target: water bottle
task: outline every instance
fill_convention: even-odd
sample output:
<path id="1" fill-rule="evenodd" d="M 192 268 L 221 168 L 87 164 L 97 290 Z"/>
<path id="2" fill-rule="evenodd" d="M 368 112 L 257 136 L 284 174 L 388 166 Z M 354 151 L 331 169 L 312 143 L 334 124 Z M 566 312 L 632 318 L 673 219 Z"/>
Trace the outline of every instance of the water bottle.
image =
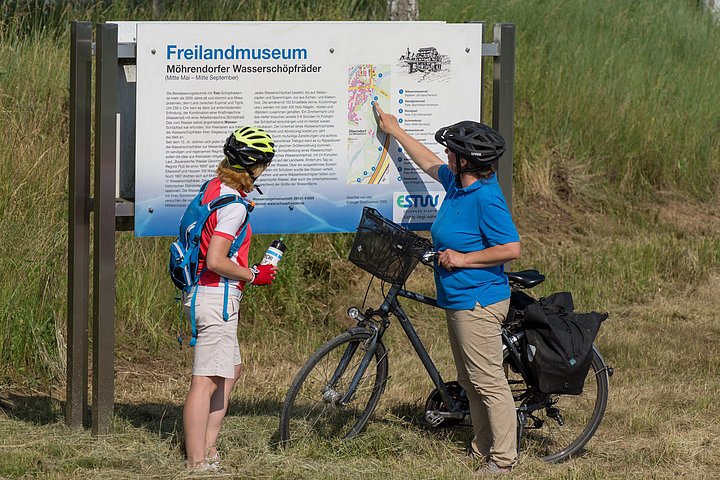
<path id="1" fill-rule="evenodd" d="M 271 264 L 276 267 L 277 267 L 279 263 L 282 258 L 283 254 L 286 249 L 286 245 L 282 242 L 283 238 L 282 235 L 280 238 L 273 241 L 271 243 L 264 255 L 260 265 Z"/>

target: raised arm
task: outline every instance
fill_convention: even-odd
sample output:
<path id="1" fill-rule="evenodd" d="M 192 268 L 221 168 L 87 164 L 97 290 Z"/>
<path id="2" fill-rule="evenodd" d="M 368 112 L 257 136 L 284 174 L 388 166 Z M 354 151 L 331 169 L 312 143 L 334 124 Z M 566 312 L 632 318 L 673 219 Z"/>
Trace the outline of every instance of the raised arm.
<path id="1" fill-rule="evenodd" d="M 425 146 L 405 131 L 399 124 L 397 119 L 394 115 L 384 112 L 376 102 L 375 105 L 377 115 L 378 127 L 387 134 L 393 136 L 402 146 L 408 155 L 415 164 L 427 174 L 437 181 L 439 181 L 438 174 L 438 169 L 444 162 L 436 155 Z"/>

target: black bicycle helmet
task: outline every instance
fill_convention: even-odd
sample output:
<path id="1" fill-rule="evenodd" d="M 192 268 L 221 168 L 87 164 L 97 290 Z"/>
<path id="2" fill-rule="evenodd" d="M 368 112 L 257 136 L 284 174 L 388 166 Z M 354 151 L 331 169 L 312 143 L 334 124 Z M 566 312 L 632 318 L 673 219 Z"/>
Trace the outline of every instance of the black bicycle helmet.
<path id="1" fill-rule="evenodd" d="M 499 133 L 487 125 L 478 122 L 466 120 L 438 130 L 435 135 L 436 141 L 446 147 L 458 156 L 464 158 L 478 168 L 485 168 L 500 158 L 505 150 L 505 141 Z"/>
<path id="2" fill-rule="evenodd" d="M 270 135 L 260 128 L 245 126 L 234 131 L 227 139 L 223 151 L 233 169 L 234 168 L 243 170 L 251 167 L 257 165 L 269 164 L 273 159 L 275 152 L 274 143 Z"/>

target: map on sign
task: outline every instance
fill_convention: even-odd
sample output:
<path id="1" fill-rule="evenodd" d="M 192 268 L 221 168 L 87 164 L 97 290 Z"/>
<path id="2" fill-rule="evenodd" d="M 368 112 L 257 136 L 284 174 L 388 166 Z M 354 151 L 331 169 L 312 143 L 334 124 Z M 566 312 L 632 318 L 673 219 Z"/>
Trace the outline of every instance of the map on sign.
<path id="1" fill-rule="evenodd" d="M 377 136 L 377 126 L 373 111 L 373 105 L 376 101 L 384 111 L 390 111 L 390 65 L 364 64 L 358 64 L 349 66 L 348 74 L 348 161 L 347 184 L 387 184 L 389 180 L 389 173 L 391 161 L 388 151 L 389 136 L 383 135 Z M 384 141 L 384 145 L 380 142 L 379 137 Z"/>

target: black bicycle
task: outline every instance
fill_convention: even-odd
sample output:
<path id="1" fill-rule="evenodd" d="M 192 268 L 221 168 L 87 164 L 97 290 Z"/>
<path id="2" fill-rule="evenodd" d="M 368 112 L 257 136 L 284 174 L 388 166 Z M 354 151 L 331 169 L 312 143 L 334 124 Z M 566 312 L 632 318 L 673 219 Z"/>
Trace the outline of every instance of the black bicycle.
<path id="1" fill-rule="evenodd" d="M 313 354 L 297 374 L 285 398 L 280 420 L 280 438 L 282 444 L 353 438 L 364 429 L 376 407 L 386 385 L 389 372 L 388 352 L 382 340 L 392 315 L 396 317 L 436 387 L 426 401 L 424 419 L 430 427 L 471 426 L 468 400 L 462 387 L 456 381 L 444 382 L 398 300 L 401 297 L 437 307 L 436 299 L 405 290 L 402 286 L 419 261 L 431 266 L 436 255 L 430 242 L 382 217 L 376 210 L 365 207 L 350 256 L 352 262 L 391 285 L 380 308 L 362 311 L 353 306 L 347 313 L 358 324 L 326 343 Z M 515 293 L 538 285 L 546 278 L 535 270 L 507 273 L 513 292 L 509 313 L 502 329 L 502 336 L 505 370 L 515 400 L 518 420 L 518 448 L 549 462 L 561 461 L 579 453 L 599 427 L 607 405 L 609 376 L 613 374 L 594 345 L 591 366 L 581 395 L 552 395 L 542 393 L 528 382 L 521 355 L 521 347 L 524 334 L 523 311 L 525 307 L 519 299 L 529 297 Z"/>

